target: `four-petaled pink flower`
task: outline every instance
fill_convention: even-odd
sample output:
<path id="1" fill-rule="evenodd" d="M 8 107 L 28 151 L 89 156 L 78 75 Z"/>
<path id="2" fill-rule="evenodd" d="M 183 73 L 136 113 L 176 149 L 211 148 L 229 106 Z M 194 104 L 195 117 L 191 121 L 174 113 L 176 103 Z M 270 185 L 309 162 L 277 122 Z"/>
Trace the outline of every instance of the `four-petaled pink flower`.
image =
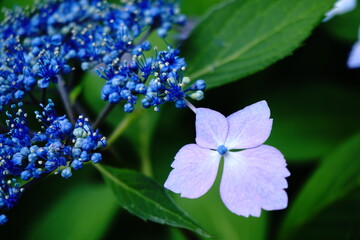
<path id="1" fill-rule="evenodd" d="M 227 208 L 233 213 L 244 216 L 260 216 L 261 208 L 265 210 L 277 210 L 286 208 L 288 199 L 284 189 L 288 187 L 285 177 L 290 176 L 284 157 L 276 148 L 263 144 L 269 136 L 272 128 L 272 119 L 270 119 L 270 111 L 266 101 L 261 101 L 232 114 L 227 118 L 217 111 L 205 108 L 196 108 L 196 144 L 188 144 L 181 148 L 172 164 L 173 169 L 165 183 L 166 188 L 187 198 L 197 198 L 205 194 L 214 183 L 222 155 L 224 159 L 224 165 L 220 188 L 220 195 Z"/>

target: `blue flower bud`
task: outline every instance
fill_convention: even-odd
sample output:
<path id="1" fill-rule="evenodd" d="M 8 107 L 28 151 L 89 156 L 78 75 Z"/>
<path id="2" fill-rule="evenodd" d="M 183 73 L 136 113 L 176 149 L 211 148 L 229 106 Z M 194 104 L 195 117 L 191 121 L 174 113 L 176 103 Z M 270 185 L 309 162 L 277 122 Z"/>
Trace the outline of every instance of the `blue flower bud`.
<path id="1" fill-rule="evenodd" d="M 24 91 L 20 90 L 17 90 L 14 95 L 15 99 L 22 99 L 23 98 L 25 94 Z"/>
<path id="2" fill-rule="evenodd" d="M 135 91 L 141 94 L 145 94 L 147 90 L 147 86 L 146 88 L 145 84 L 141 83 L 139 84 L 137 84 L 135 88 Z"/>
<path id="3" fill-rule="evenodd" d="M 149 41 L 145 41 L 141 44 L 141 48 L 145 51 L 149 51 L 151 49 L 151 45 Z"/>
<path id="4" fill-rule="evenodd" d="M 81 149 L 79 148 L 74 148 L 76 147 L 72 148 L 72 155 L 74 159 L 77 158 L 79 158 L 81 154 Z"/>
<path id="5" fill-rule="evenodd" d="M 81 64 L 81 68 L 83 71 L 87 71 L 87 70 L 91 69 L 91 67 L 90 63 L 86 62 L 82 62 Z"/>
<path id="6" fill-rule="evenodd" d="M 82 160 L 82 161 L 86 162 L 86 161 L 90 160 L 91 154 L 90 153 L 86 151 L 82 151 L 80 157 Z"/>
<path id="7" fill-rule="evenodd" d="M 45 169 L 49 171 L 53 171 L 54 169 L 58 167 L 56 163 L 53 161 L 47 161 L 45 164 Z"/>
<path id="8" fill-rule="evenodd" d="M 198 80 L 195 82 L 196 90 L 204 90 L 206 88 L 206 84 L 204 80 Z"/>
<path id="9" fill-rule="evenodd" d="M 99 153 L 93 153 L 91 157 L 91 160 L 93 163 L 97 163 L 101 161 L 102 159 L 102 155 Z"/>
<path id="10" fill-rule="evenodd" d="M 29 162 L 35 162 L 37 159 L 37 154 L 36 153 L 32 153 L 28 155 L 28 158 Z"/>
<path id="11" fill-rule="evenodd" d="M 111 80 L 111 85 L 114 86 L 119 86 L 124 84 L 125 82 L 126 84 L 126 80 L 123 76 L 119 75 L 115 75 Z"/>
<path id="12" fill-rule="evenodd" d="M 7 215 L 1 214 L 0 217 L 0 225 L 4 225 L 8 220 L 6 216 Z"/>
<path id="13" fill-rule="evenodd" d="M 77 159 L 75 159 L 71 164 L 72 168 L 76 170 L 78 170 L 82 168 L 83 166 L 83 162 L 82 162 Z"/>
<path id="14" fill-rule="evenodd" d="M 121 91 L 120 94 L 122 99 L 129 99 L 127 98 L 131 96 L 131 91 L 126 89 L 125 89 Z"/>
<path id="15" fill-rule="evenodd" d="M 61 176 L 67 179 L 68 178 L 72 176 L 71 168 L 69 167 L 67 167 L 61 171 Z"/>
<path id="16" fill-rule="evenodd" d="M 12 161 L 14 165 L 16 165 L 20 166 L 22 163 L 23 155 L 20 153 L 15 153 L 12 158 Z"/>
<path id="17" fill-rule="evenodd" d="M 97 144 L 89 135 L 87 138 L 86 136 L 85 140 L 84 138 L 81 145 L 82 149 L 84 149 L 86 151 L 90 151 L 94 150 Z"/>
<path id="18" fill-rule="evenodd" d="M 62 35 L 60 34 L 56 34 L 52 36 L 51 39 L 51 44 L 56 45 L 54 46 L 58 46 L 61 45 L 62 41 Z"/>
<path id="19" fill-rule="evenodd" d="M 126 87 L 130 90 L 132 91 L 133 90 L 136 88 L 136 83 L 132 81 L 128 81 L 126 84 Z"/>
<path id="20" fill-rule="evenodd" d="M 176 108 L 182 108 L 186 107 L 186 103 L 184 99 L 179 99 L 175 101 L 175 104 Z"/>
<path id="21" fill-rule="evenodd" d="M 73 130 L 73 135 L 77 138 L 85 138 L 87 135 L 86 131 L 82 128 L 80 127 L 78 127 Z"/>
<path id="22" fill-rule="evenodd" d="M 63 134 L 67 134 L 71 132 L 73 128 L 73 126 L 69 120 L 65 118 L 66 119 L 64 119 L 60 121 L 59 122 L 60 126 L 60 130 Z"/>
<path id="23" fill-rule="evenodd" d="M 22 180 L 27 181 L 32 177 L 32 175 L 30 171 L 28 170 L 24 170 L 26 171 L 22 171 L 20 176 Z"/>
<path id="24" fill-rule="evenodd" d="M 119 102 L 121 98 L 118 92 L 114 92 L 110 94 L 109 97 L 109 102 L 113 104 L 115 104 Z"/>
<path id="25" fill-rule="evenodd" d="M 24 157 L 28 156 L 30 153 L 30 151 L 28 147 L 23 147 L 20 152 Z"/>
<path id="26" fill-rule="evenodd" d="M 124 111 L 128 113 L 129 113 L 133 112 L 134 108 L 133 104 L 129 103 L 126 103 L 124 106 Z"/>

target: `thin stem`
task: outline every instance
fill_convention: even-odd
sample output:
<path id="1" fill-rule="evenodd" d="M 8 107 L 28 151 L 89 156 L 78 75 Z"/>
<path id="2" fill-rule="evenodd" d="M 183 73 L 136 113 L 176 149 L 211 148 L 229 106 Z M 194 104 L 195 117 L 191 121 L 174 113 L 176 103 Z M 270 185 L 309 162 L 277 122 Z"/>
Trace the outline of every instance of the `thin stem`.
<path id="1" fill-rule="evenodd" d="M 115 104 L 107 103 L 108 104 L 104 107 L 96 120 L 93 125 L 93 128 L 97 128 L 108 115 L 112 110 L 114 108 Z"/>
<path id="2" fill-rule="evenodd" d="M 109 146 L 115 142 L 121 135 L 126 129 L 140 114 L 141 110 L 138 111 L 133 113 L 125 117 L 117 126 L 110 137 L 109 137 L 107 141 Z"/>
<path id="3" fill-rule="evenodd" d="M 196 107 L 189 102 L 189 101 L 185 99 L 186 104 L 196 115 Z"/>
<path id="4" fill-rule="evenodd" d="M 151 160 L 149 156 L 150 155 L 150 151 L 146 150 L 144 150 L 141 155 L 141 172 L 145 175 L 151 177 L 153 176 L 153 173 Z"/>
<path id="5" fill-rule="evenodd" d="M 140 130 L 142 132 L 139 137 L 140 143 L 140 147 L 139 151 L 141 164 L 141 172 L 145 175 L 151 177 L 153 176 L 152 164 L 150 156 L 151 132 L 152 131 L 145 131 L 148 127 L 148 119 L 150 118 L 141 118 L 140 120 L 139 118 Z"/>
<path id="6" fill-rule="evenodd" d="M 57 88 L 60 94 L 61 98 L 66 110 L 68 116 L 70 120 L 74 125 L 75 122 L 75 116 L 70 102 L 69 95 L 66 90 L 65 87 L 65 83 L 61 76 L 59 74 L 58 76 L 58 81 Z"/>

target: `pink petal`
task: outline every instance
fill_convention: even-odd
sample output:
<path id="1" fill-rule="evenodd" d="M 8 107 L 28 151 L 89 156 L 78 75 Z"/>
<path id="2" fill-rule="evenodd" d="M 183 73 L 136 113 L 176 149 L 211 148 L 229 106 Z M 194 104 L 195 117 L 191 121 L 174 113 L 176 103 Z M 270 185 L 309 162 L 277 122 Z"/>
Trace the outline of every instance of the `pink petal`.
<path id="1" fill-rule="evenodd" d="M 216 111 L 210 109 L 204 108 L 196 108 L 196 143 L 200 146 L 205 148 L 216 149 L 220 146 L 224 144 L 228 131 L 228 123 L 226 118 L 220 113 Z"/>
<path id="2" fill-rule="evenodd" d="M 256 217 L 260 216 L 261 208 L 267 210 L 277 210 L 286 208 L 288 199 L 286 193 L 283 189 L 287 188 L 287 182 L 285 178 L 291 174 L 287 170 L 285 160 L 280 152 L 275 148 L 265 145 L 255 148 L 237 152 L 228 152 L 223 156 L 225 157 L 223 174 L 220 187 L 221 198 L 228 209 L 234 213 L 240 215 L 247 217 L 250 215 Z"/>
<path id="3" fill-rule="evenodd" d="M 260 101 L 234 113 L 227 117 L 229 124 L 229 132 L 226 141 L 225 146 L 229 149 L 244 149 L 249 148 L 256 147 L 262 144 L 266 141 L 270 134 L 272 126 L 272 119 L 269 119 L 270 115 L 270 111 L 266 102 L 267 101 Z"/>
<path id="4" fill-rule="evenodd" d="M 175 160 L 172 164 L 173 169 L 170 174 L 164 185 L 168 189 L 176 193 L 180 193 L 182 197 L 191 198 L 197 198 L 205 194 L 213 184 L 216 177 L 221 156 L 218 152 L 211 150 L 202 148 L 195 144 L 188 144 L 181 148 L 175 157 Z"/>

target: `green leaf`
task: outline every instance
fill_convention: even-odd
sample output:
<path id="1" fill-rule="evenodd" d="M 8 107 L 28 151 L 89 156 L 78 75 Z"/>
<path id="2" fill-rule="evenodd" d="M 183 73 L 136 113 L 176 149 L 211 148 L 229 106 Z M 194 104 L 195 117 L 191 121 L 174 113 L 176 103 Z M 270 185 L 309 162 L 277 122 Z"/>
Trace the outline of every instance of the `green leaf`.
<path id="1" fill-rule="evenodd" d="M 97 164 L 95 166 L 102 174 L 106 181 L 111 187 L 114 192 L 120 206 L 124 208 L 131 213 L 145 220 L 150 220 L 159 223 L 187 229 L 206 237 L 210 237 L 209 233 L 201 227 L 193 220 L 173 202 L 162 186 L 152 179 L 134 171 L 123 169 L 118 169 Z"/>
<path id="2" fill-rule="evenodd" d="M 308 181 L 292 205 L 290 201 L 290 210 L 285 220 L 280 233 L 281 239 L 289 239 L 299 233 L 304 225 L 305 224 L 330 205 L 343 198 L 357 187 L 359 186 L 359 181 L 360 163 L 359 159 L 360 153 L 360 133 L 346 142 L 329 155 L 323 159 L 321 164 Z"/>
<path id="3" fill-rule="evenodd" d="M 340 143 L 355 133 L 359 128 L 360 114 L 355 114 L 354 109 L 360 108 L 360 96 L 357 91 L 350 90 L 335 84 L 322 85 L 312 83 L 295 87 L 283 89 L 273 93 L 263 93 L 262 97 L 267 100 L 272 112 L 271 116 L 274 120 L 273 129 L 267 144 L 275 146 L 281 150 L 288 160 L 299 162 L 311 160 L 321 157 L 330 151 Z"/>
<path id="4" fill-rule="evenodd" d="M 360 184 L 356 188 L 344 197 L 336 201 L 317 214 L 314 218 L 304 224 L 291 238 L 293 240 L 313 240 L 324 239 L 328 240 L 351 239 L 360 239 L 360 230 L 359 226 L 360 218 Z"/>
<path id="5" fill-rule="evenodd" d="M 311 32 L 316 25 L 323 17 L 325 12 L 331 8 L 335 0 L 324 0 L 320 1 L 306 0 L 236 0 L 219 6 L 208 14 L 193 31 L 190 37 L 183 45 L 183 53 L 186 57 L 188 68 L 188 75 L 194 80 L 200 78 L 205 79 L 209 88 L 228 83 L 263 69 L 278 60 L 292 53 Z"/>
<path id="6" fill-rule="evenodd" d="M 195 1 L 191 0 L 183 0 L 181 3 L 181 12 L 187 15 L 188 16 L 195 15 L 199 15 L 205 13 L 208 9 L 214 5 L 220 3 L 218 2 L 222 2 L 222 0 L 199 0 Z"/>
<path id="7" fill-rule="evenodd" d="M 26 239 L 34 239 L 39 240 L 43 239 L 62 240 L 66 239 L 87 240 L 96 240 L 102 238 L 111 220 L 117 212 L 118 207 L 114 197 L 105 185 L 99 185 L 79 184 L 74 186 L 71 190 L 64 193 L 63 197 L 58 200 L 54 206 L 50 206 L 49 210 L 42 216 L 35 220 L 33 225 L 27 235 Z"/>
<path id="8" fill-rule="evenodd" d="M 10 0 L 1 0 L 0 3 L 0 8 L 13 8 L 15 6 L 19 6 L 23 7 L 31 5 L 30 3 L 29 5 L 29 1 L 25 0 L 18 0 L 14 1 Z M 1 20 L 2 18 L 2 17 L 1 15 Z M 0 14 L 2 15 L 4 14 Z"/>
<path id="9" fill-rule="evenodd" d="M 168 239 L 173 240 L 187 240 L 186 236 L 178 229 L 176 228 L 170 228 L 169 230 L 169 234 Z"/>

